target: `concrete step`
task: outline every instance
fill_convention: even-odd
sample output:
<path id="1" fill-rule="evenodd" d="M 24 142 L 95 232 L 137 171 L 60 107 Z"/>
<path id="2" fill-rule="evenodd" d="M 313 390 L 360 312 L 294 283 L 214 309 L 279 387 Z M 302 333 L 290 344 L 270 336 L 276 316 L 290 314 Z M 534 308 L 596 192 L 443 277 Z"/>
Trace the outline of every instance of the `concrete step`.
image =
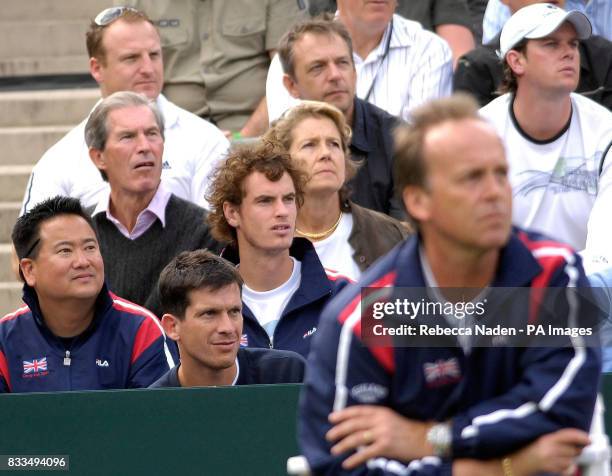
<path id="1" fill-rule="evenodd" d="M 2 34 L 2 40 L 0 44 L 0 58 L 39 57 L 47 56 L 58 57 L 69 55 L 86 55 L 84 35 L 88 27 L 88 21 L 81 19 L 73 20 L 70 16 L 65 19 L 54 21 L 43 21 L 36 19 L 25 21 L 10 22 L 0 21 L 0 30 Z"/>
<path id="2" fill-rule="evenodd" d="M 2 3 L 2 15 L 3 21 L 21 21 L 35 18 L 39 19 L 54 20 L 60 20 L 65 18 L 78 19 L 92 19 L 96 16 L 98 12 L 110 6 L 112 2 L 105 0 L 27 0 L 23 1 L 9 0 Z"/>
<path id="3" fill-rule="evenodd" d="M 72 74 L 84 74 L 88 73 L 88 59 L 86 54 L 76 54 L 78 55 L 56 56 L 44 56 L 0 58 L 0 77 L 4 78 L 9 77 Z"/>
<path id="4" fill-rule="evenodd" d="M 12 244 L 0 244 L 0 282 L 18 282 L 18 278 L 13 271 L 12 266 Z"/>
<path id="5" fill-rule="evenodd" d="M 0 282 L 0 317 L 16 310 L 24 304 L 21 298 L 22 294 L 22 284 L 17 282 Z"/>
<path id="6" fill-rule="evenodd" d="M 27 183 L 32 169 L 31 165 L 12 166 L 0 165 L 0 202 L 18 202 L 22 201 Z M 0 281 L 2 281 L 1 275 L 0 277 Z"/>
<path id="7" fill-rule="evenodd" d="M 0 128 L 0 143 L 4 152 L 0 155 L 2 158 L 0 165 L 12 165 L 29 166 L 33 165 L 38 161 L 45 151 L 58 141 L 75 126 L 73 125 L 64 125 L 62 126 L 13 127 L 8 127 Z M 0 201 L 4 200 L 0 195 Z"/>
<path id="8" fill-rule="evenodd" d="M 0 93 L 0 127 L 21 127 L 78 124 L 87 116 L 99 98 L 99 90 L 95 88 L 80 89 L 37 91 L 20 91 Z"/>
<path id="9" fill-rule="evenodd" d="M 0 202 L 0 243 L 11 243 L 11 238 L 10 238 L 12 230 L 20 211 L 21 205 L 21 201 L 9 201 L 5 202 Z"/>

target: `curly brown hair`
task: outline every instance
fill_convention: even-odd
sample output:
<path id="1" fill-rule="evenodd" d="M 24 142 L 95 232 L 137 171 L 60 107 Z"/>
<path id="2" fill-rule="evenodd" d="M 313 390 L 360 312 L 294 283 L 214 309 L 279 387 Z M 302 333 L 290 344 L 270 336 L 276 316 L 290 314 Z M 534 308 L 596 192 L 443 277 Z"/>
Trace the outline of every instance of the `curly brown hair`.
<path id="1" fill-rule="evenodd" d="M 242 146 L 231 151 L 226 160 L 219 164 L 210 177 L 210 184 L 206 198 L 209 202 L 210 210 L 208 218 L 212 234 L 218 241 L 229 243 L 236 243 L 236 229 L 228 223 L 224 213 L 223 207 L 226 202 L 236 206 L 241 204 L 246 192 L 243 188 L 243 184 L 246 178 L 255 172 L 260 172 L 269 180 L 275 182 L 281 179 L 285 173 L 289 174 L 295 187 L 297 205 L 301 206 L 303 202 L 303 191 L 307 178 L 307 173 L 291 159 L 290 155 L 279 145 L 269 141 L 257 141 L 256 143 Z"/>

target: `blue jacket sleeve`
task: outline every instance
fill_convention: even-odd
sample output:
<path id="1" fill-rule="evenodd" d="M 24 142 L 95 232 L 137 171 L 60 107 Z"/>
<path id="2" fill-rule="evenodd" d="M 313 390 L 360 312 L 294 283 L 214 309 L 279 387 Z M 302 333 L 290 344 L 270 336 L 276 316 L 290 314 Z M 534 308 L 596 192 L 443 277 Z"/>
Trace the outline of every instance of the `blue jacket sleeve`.
<path id="1" fill-rule="evenodd" d="M 544 434 L 568 427 L 577 428 L 588 431 L 592 417 L 599 384 L 601 365 L 601 355 L 597 338 L 574 339 L 567 335 L 564 346 L 526 348 L 521 357 L 522 373 L 518 382 L 511 390 L 496 398 L 481 402 L 452 417 L 453 437 L 453 457 L 458 458 L 475 458 L 484 459 L 502 456 L 524 446 Z M 551 277 L 549 287 L 564 288 L 568 283 L 566 266 L 560 266 Z M 570 304 L 566 291 L 554 294 L 568 298 L 555 317 L 569 326 Z M 576 288 L 589 288 L 588 282 L 578 259 L 574 270 L 577 274 Z M 580 306 L 586 306 L 587 302 L 578 300 Z"/>
<path id="2" fill-rule="evenodd" d="M 347 333 L 341 338 L 342 328 L 331 312 L 324 312 L 309 357 L 305 381 L 300 400 L 300 408 L 298 436 L 302 453 L 308 460 L 312 473 L 318 475 L 385 476 L 389 475 L 408 474 L 415 476 L 451 475 L 451 462 L 432 457 L 407 463 L 381 458 L 377 458 L 351 471 L 344 470 L 341 465 L 348 454 L 336 456 L 330 454 L 331 445 L 324 437 L 331 427 L 327 416 L 336 408 L 362 403 L 373 403 L 390 405 L 387 397 L 391 383 L 391 376 L 377 361 L 359 339 L 351 338 L 347 353 L 343 353 L 347 339 Z M 342 360 L 350 355 L 350 371 L 346 375 L 346 381 L 342 383 Z M 361 398 L 356 396 L 361 389 Z"/>
<path id="3" fill-rule="evenodd" d="M 6 358 L 5 351 L 1 346 L 0 348 L 0 393 L 7 393 L 11 392 L 10 379 L 10 374 L 8 362 Z"/>
<path id="4" fill-rule="evenodd" d="M 174 360 L 166 342 L 166 337 L 161 328 L 157 323 L 153 321 L 154 317 L 148 317 L 143 319 L 135 337 L 132 350 L 130 371 L 126 388 L 146 388 L 158 379 L 174 366 Z"/>

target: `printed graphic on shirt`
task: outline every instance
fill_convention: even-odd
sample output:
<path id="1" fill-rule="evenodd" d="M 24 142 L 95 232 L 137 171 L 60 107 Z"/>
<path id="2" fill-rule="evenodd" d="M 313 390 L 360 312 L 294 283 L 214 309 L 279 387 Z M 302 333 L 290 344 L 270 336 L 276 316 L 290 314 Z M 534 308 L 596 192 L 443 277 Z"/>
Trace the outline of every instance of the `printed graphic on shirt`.
<path id="1" fill-rule="evenodd" d="M 47 357 L 36 358 L 38 359 L 26 360 L 23 361 L 23 378 L 29 378 L 38 377 L 48 375 Z"/>
<path id="2" fill-rule="evenodd" d="M 554 168 L 551 172 L 536 170 L 525 170 L 517 175 L 519 184 L 515 189 L 515 195 L 527 196 L 532 192 L 544 188 L 555 194 L 564 193 L 571 191 L 583 191 L 594 197 L 597 193 L 598 175 L 596 170 L 588 170 L 585 162 L 594 163 L 593 159 L 586 160 L 580 157 L 561 157 Z"/>

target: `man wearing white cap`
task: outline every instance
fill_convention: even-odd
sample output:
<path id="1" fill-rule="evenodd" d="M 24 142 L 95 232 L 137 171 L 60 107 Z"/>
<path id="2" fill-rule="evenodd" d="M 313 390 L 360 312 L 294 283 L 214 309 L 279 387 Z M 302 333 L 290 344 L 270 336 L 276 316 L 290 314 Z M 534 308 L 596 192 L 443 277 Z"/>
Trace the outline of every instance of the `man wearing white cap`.
<path id="1" fill-rule="evenodd" d="M 519 9 L 505 25 L 500 36 L 500 55 L 504 64 L 504 88 L 506 93 L 481 109 L 481 114 L 491 122 L 505 142 L 510 166 L 510 178 L 513 191 L 513 222 L 519 226 L 534 229 L 582 250 L 587 242 L 587 223 L 594 205 L 601 200 L 603 177 L 609 165 L 605 160 L 606 153 L 611 159 L 610 146 L 612 139 L 612 113 L 596 103 L 573 92 L 578 84 L 580 66 L 579 41 L 591 37 L 591 25 L 586 16 L 578 11 L 567 12 L 551 4 L 539 3 Z"/>

